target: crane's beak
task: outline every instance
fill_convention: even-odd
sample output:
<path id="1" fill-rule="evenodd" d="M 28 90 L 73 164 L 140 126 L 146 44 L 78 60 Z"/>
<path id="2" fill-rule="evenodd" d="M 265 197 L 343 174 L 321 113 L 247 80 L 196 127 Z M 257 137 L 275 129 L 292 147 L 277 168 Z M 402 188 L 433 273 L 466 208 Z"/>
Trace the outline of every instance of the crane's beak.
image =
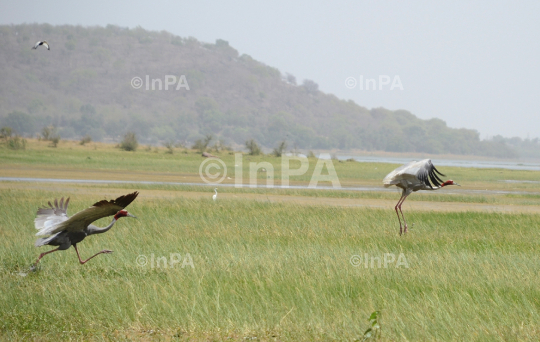
<path id="1" fill-rule="evenodd" d="M 460 184 L 454 183 L 454 185 L 461 186 Z"/>
<path id="2" fill-rule="evenodd" d="M 129 217 L 136 218 L 137 220 L 137 217 L 129 213 L 127 213 L 128 218 Z"/>

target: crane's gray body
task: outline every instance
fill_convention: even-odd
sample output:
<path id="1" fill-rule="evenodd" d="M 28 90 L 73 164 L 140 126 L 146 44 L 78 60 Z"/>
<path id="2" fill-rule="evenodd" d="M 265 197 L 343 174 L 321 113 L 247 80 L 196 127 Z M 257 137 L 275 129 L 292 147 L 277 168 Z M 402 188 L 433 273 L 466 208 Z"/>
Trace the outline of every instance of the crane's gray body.
<path id="1" fill-rule="evenodd" d="M 74 245 L 82 241 L 89 235 L 95 234 L 97 232 L 103 232 L 106 230 L 90 224 L 87 228 L 81 231 L 62 231 L 55 234 L 49 237 L 37 239 L 35 243 L 36 248 L 44 245 L 59 246 L 59 250 L 65 250 Z"/>

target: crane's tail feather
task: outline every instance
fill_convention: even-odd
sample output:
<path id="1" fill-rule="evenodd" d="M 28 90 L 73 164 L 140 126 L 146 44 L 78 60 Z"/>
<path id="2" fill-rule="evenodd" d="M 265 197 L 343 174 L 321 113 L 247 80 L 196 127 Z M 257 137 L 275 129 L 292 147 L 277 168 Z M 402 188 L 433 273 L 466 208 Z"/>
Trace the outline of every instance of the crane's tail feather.
<path id="1" fill-rule="evenodd" d="M 69 201 L 69 197 L 64 202 L 64 197 L 62 197 L 59 202 L 57 198 L 54 201 L 54 205 L 48 200 L 49 207 L 44 207 L 38 208 L 37 215 L 34 221 L 35 227 L 39 232 L 35 235 L 42 236 L 49 235 L 64 221 L 68 220 L 67 213 L 67 209 Z"/>
<path id="2" fill-rule="evenodd" d="M 46 245 L 57 237 L 61 232 L 58 233 L 53 235 L 49 237 L 44 238 L 40 238 L 36 240 L 35 245 L 35 247 L 39 247 L 45 245 Z"/>

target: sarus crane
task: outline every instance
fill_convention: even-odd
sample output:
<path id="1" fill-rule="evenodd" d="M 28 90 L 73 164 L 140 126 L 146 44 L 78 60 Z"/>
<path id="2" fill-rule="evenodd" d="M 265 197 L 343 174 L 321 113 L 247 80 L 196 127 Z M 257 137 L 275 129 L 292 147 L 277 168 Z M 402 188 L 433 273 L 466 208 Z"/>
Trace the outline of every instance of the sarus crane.
<path id="1" fill-rule="evenodd" d="M 41 258 L 50 253 L 60 250 L 65 250 L 72 246 L 75 248 L 80 264 L 84 264 L 96 256 L 103 253 L 112 253 L 112 250 L 103 250 L 83 261 L 80 256 L 76 245 L 90 235 L 103 233 L 111 229 L 117 220 L 122 217 L 136 217 L 123 209 L 135 200 L 139 193 L 134 192 L 109 201 L 105 200 L 100 201 L 70 217 L 67 216 L 67 210 L 70 198 L 65 201 L 63 197 L 59 200 L 55 199 L 53 204 L 49 201 L 47 206 L 38 209 L 35 221 L 35 227 L 38 231 L 37 236 L 49 236 L 44 238 L 39 238 L 35 243 L 36 248 L 45 245 L 58 246 L 58 248 L 45 252 L 40 255 L 32 269 L 35 269 Z M 107 217 L 114 215 L 112 222 L 107 226 L 103 228 L 92 225 L 91 223 L 101 218 Z"/>
<path id="2" fill-rule="evenodd" d="M 32 48 L 32 49 L 36 49 L 40 46 L 42 45 L 48 49 L 46 50 L 50 50 L 50 47 L 48 43 L 46 42 L 48 41 L 38 41 Z"/>
<path id="3" fill-rule="evenodd" d="M 400 235 L 407 232 L 408 227 L 401 209 L 401 206 L 407 197 L 413 192 L 420 190 L 427 190 L 434 191 L 450 185 L 460 185 L 451 180 L 443 181 L 436 175 L 446 176 L 439 172 L 432 163 L 430 159 L 426 159 L 419 161 L 413 161 L 402 166 L 389 173 L 384 179 L 383 183 L 386 188 L 394 185 L 402 189 L 402 195 L 395 207 L 395 209 L 400 225 Z M 399 213 L 400 212 L 403 219 L 404 225 L 402 225 Z"/>

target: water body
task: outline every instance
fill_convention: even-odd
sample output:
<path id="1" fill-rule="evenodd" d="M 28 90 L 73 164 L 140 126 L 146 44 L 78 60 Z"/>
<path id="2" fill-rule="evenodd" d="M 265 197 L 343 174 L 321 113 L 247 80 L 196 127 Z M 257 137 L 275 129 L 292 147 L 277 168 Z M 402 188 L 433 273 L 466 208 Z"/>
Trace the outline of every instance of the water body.
<path id="1" fill-rule="evenodd" d="M 357 187 L 335 188 L 331 186 L 323 186 L 311 187 L 300 185 L 278 186 L 280 185 L 269 186 L 265 184 L 258 184 L 254 185 L 248 184 L 240 184 L 220 183 L 218 184 L 178 182 L 141 181 L 104 180 L 63 179 L 38 178 L 0 177 L 0 181 L 25 182 L 50 183 L 69 183 L 92 184 L 132 184 L 155 185 L 193 186 L 210 187 L 241 188 L 264 188 L 287 189 L 306 189 L 329 190 L 345 190 L 368 191 L 392 191 L 392 189 L 384 188 L 381 184 L 381 187 Z"/>
<path id="2" fill-rule="evenodd" d="M 63 179 L 41 178 L 28 178 L 6 177 L 0 177 L 0 181 L 17 182 L 52 183 L 92 184 L 127 184 L 158 185 L 189 186 L 228 188 L 258 188 L 281 189 L 301 189 L 324 190 L 370 191 L 374 191 L 395 192 L 401 194 L 401 190 L 395 187 L 384 188 L 382 185 L 379 187 L 349 187 L 335 188 L 331 186 L 325 186 L 309 187 L 305 185 L 273 186 L 268 186 L 265 184 L 250 185 L 252 184 L 218 184 L 198 183 L 176 182 L 138 181 L 104 180 Z M 450 187 L 441 191 L 424 191 L 421 193 L 432 194 L 444 192 L 446 194 L 461 194 L 465 193 L 472 194 L 529 194 L 528 192 L 516 191 L 480 190 L 470 190 L 459 187 Z"/>
<path id="3" fill-rule="evenodd" d="M 446 166 L 472 168 L 498 168 L 514 170 L 523 170 L 540 171 L 540 163 L 516 161 L 495 161 L 473 160 L 463 160 L 441 159 L 431 158 L 433 163 L 437 166 Z M 373 156 L 338 156 L 338 159 L 343 160 L 349 159 L 351 158 L 359 162 L 373 162 L 382 163 L 405 164 L 414 160 L 422 160 L 419 158 L 383 157 Z"/>

